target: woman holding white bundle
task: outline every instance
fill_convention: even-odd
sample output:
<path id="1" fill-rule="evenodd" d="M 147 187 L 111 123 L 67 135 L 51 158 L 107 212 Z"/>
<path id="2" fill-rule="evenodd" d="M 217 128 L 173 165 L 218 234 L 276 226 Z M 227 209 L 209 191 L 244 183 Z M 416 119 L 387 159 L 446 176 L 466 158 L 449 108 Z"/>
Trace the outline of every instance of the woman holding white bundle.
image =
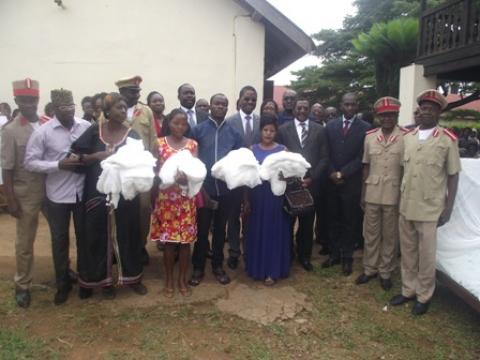
<path id="1" fill-rule="evenodd" d="M 141 259 L 143 244 L 139 237 L 140 229 L 139 218 L 131 215 L 139 212 L 139 201 L 138 196 L 131 200 L 125 200 L 122 196 L 114 213 L 112 207 L 107 204 L 107 196 L 97 191 L 97 182 L 102 171 L 100 163 L 126 144 L 128 138 L 140 139 L 138 134 L 123 124 L 127 115 L 127 104 L 124 97 L 116 93 L 111 93 L 104 98 L 103 111 L 107 121 L 93 125 L 89 128 L 73 143 L 71 149 L 72 155 L 77 157 L 84 163 L 83 170 L 86 174 L 84 195 L 85 209 L 85 233 L 84 240 L 78 244 L 79 296 L 84 299 L 90 297 L 94 288 L 103 288 L 104 297 L 110 299 L 115 296 L 112 268 L 114 255 L 118 269 L 118 285 L 128 285 L 139 295 L 147 294 L 147 289 L 141 282 L 143 267 Z"/>
<path id="2" fill-rule="evenodd" d="M 262 184 L 249 191 L 244 204 L 244 211 L 249 214 L 247 227 L 246 266 L 247 274 L 254 279 L 264 281 L 265 285 L 273 285 L 277 279 L 288 277 L 290 268 L 291 240 L 291 220 L 289 215 L 284 211 L 283 206 L 284 197 L 273 195 L 271 188 L 271 184 L 265 180 Z M 260 120 L 261 142 L 252 146 L 252 150 L 257 160 L 261 163 L 270 155 L 285 150 L 285 146 L 279 144 L 274 141 L 278 128 L 276 118 L 271 115 L 263 115 Z"/>
<path id="3" fill-rule="evenodd" d="M 188 196 L 188 180 L 184 173 L 178 171 L 175 177 L 175 184 L 159 191 L 152 216 L 151 231 L 151 239 L 165 244 L 164 254 L 165 280 L 164 296 L 171 298 L 174 294 L 174 285 L 173 272 L 177 246 L 179 249 L 179 265 L 178 288 L 180 293 L 184 296 L 190 296 L 191 292 L 186 279 L 190 261 L 190 244 L 194 242 L 197 236 L 195 199 Z M 189 151 L 193 156 L 197 157 L 197 142 L 184 136 L 188 129 L 188 120 L 186 114 L 180 109 L 175 109 L 167 116 L 168 135 L 159 139 L 159 161 L 160 167 L 173 155 L 183 150 Z"/>

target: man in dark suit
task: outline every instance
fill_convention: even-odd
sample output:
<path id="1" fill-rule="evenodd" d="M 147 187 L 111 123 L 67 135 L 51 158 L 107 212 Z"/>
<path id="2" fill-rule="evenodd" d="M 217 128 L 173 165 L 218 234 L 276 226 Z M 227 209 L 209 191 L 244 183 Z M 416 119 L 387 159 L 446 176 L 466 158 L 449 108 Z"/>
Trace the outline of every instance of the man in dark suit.
<path id="1" fill-rule="evenodd" d="M 352 272 L 353 255 L 355 243 L 361 232 L 361 218 L 360 199 L 362 183 L 362 159 L 365 134 L 371 128 L 370 124 L 357 118 L 358 106 L 358 100 L 356 94 L 348 93 L 342 97 L 341 109 L 343 113 L 342 117 L 329 122 L 326 127 L 330 157 L 328 175 L 329 173 L 328 190 L 328 206 L 330 210 L 329 233 L 329 243 L 330 257 L 321 266 L 327 268 L 342 263 L 342 271 L 345 276 L 349 276 Z"/>
<path id="2" fill-rule="evenodd" d="M 185 83 L 180 85 L 178 89 L 178 97 L 180 104 L 180 108 L 186 113 L 190 128 L 192 128 L 198 124 L 208 119 L 208 113 L 197 111 L 195 107 L 196 100 L 196 96 L 194 87 L 191 84 Z"/>
<path id="3" fill-rule="evenodd" d="M 301 154 L 311 165 L 311 167 L 303 179 L 303 186 L 309 190 L 315 199 L 318 189 L 318 185 L 324 171 L 326 171 L 328 163 L 328 149 L 325 129 L 320 125 L 308 119 L 310 112 L 309 100 L 301 99 L 296 101 L 293 111 L 294 120 L 286 123 L 279 128 L 278 135 L 278 142 L 286 146 L 289 151 Z M 312 271 L 313 267 L 310 261 L 311 257 L 313 241 L 313 228 L 315 212 L 311 212 L 298 217 L 299 223 L 298 229 L 296 235 L 296 245 L 298 260 L 305 270 Z"/>
<path id="4" fill-rule="evenodd" d="M 257 92 L 255 88 L 247 85 L 240 90 L 239 98 L 237 103 L 239 110 L 237 113 L 227 118 L 226 121 L 241 134 L 245 147 L 249 147 L 253 144 L 260 142 L 260 119 L 258 115 L 254 113 L 257 102 Z M 232 210 L 228 222 L 228 230 L 227 234 L 229 245 L 229 257 L 226 264 L 232 269 L 238 268 L 238 259 L 241 254 L 240 245 L 240 216 L 242 197 L 243 199 L 244 188 L 232 189 L 232 201 L 233 199 Z"/>

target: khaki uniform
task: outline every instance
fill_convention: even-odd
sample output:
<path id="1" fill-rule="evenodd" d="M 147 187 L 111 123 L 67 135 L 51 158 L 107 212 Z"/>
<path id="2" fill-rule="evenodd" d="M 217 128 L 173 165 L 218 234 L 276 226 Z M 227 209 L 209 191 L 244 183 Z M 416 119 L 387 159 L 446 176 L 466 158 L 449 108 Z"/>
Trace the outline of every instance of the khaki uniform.
<path id="1" fill-rule="evenodd" d="M 2 136 L 1 165 L 2 169 L 13 171 L 13 186 L 15 195 L 22 209 L 22 214 L 20 218 L 16 220 L 16 272 L 14 280 L 17 287 L 25 290 L 29 288 L 31 284 L 33 276 L 33 245 L 37 230 L 39 213 L 42 207 L 45 195 L 44 175 L 27 171 L 23 164 L 27 142 L 34 130 L 32 126 L 26 119 L 21 116 L 17 116 L 14 120 L 3 128 Z"/>
<path id="2" fill-rule="evenodd" d="M 123 123 L 130 127 L 139 134 L 143 141 L 145 149 L 149 151 L 157 158 L 157 149 L 158 145 L 154 122 L 154 117 L 151 109 L 147 106 L 137 102 L 133 115 L 132 122 L 126 121 Z M 151 204 L 150 191 L 140 194 L 140 216 L 141 238 L 145 244 L 149 234 L 150 228 L 150 221 L 152 209 Z"/>
<path id="3" fill-rule="evenodd" d="M 397 126 L 389 137 L 385 138 L 380 128 L 369 131 L 365 139 L 363 163 L 369 165 L 369 175 L 365 182 L 365 209 L 363 231 L 365 241 L 363 257 L 364 273 L 370 276 L 378 273 L 384 279 L 389 279 L 394 268 L 398 238 L 398 206 L 400 194 L 400 184 L 402 172 L 403 149 L 404 151 L 403 137 L 405 130 Z"/>
<path id="4" fill-rule="evenodd" d="M 447 177 L 456 174 L 461 170 L 458 145 L 455 135 L 441 127 L 437 126 L 426 140 L 420 141 L 418 137 L 419 127 L 404 136 L 405 149 L 404 154 L 404 175 L 401 187 L 400 218 L 399 222 L 400 234 L 400 245 L 402 256 L 401 266 L 402 278 L 402 295 L 408 297 L 417 296 L 417 300 L 422 303 L 427 303 L 432 296 L 435 286 L 436 235 L 438 220 L 444 208 L 447 190 Z"/>

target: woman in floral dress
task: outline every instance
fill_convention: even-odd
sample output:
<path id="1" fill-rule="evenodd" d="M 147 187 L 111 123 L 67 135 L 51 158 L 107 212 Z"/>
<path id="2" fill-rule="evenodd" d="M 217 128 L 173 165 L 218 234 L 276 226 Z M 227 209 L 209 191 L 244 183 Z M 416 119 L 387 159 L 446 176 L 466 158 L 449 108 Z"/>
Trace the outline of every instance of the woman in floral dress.
<path id="1" fill-rule="evenodd" d="M 183 295 L 188 297 L 191 293 L 186 278 L 190 262 L 190 244 L 196 240 L 197 231 L 196 222 L 196 208 L 194 199 L 188 197 L 185 191 L 181 186 L 187 186 L 187 180 L 184 174 L 179 172 L 176 177 L 176 184 L 159 192 L 152 215 L 151 237 L 152 241 L 159 241 L 165 244 L 164 257 L 164 264 L 166 277 L 165 282 L 165 287 L 163 292 L 166 297 L 173 297 L 174 289 L 173 271 L 175 263 L 176 250 L 178 247 L 179 263 L 178 290 Z M 175 109 L 168 116 L 167 121 L 168 127 L 167 136 L 159 138 L 159 163 L 161 167 L 170 156 L 182 150 L 189 150 L 193 156 L 197 157 L 197 142 L 184 136 L 188 129 L 188 122 L 186 114 L 181 109 Z"/>

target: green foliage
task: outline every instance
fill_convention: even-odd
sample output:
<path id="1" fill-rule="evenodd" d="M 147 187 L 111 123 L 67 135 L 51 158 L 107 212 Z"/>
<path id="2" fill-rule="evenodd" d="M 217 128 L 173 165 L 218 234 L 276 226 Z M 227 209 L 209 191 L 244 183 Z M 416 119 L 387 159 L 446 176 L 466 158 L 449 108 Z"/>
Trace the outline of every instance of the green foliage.
<path id="1" fill-rule="evenodd" d="M 368 33 L 361 32 L 357 38 L 352 40 L 355 49 L 362 55 L 372 60 L 375 64 L 376 93 L 378 97 L 383 96 L 398 96 L 400 68 L 413 62 L 416 54 L 418 31 L 418 20 L 411 18 L 406 18 L 402 17 L 385 23 L 375 23 Z"/>
<path id="2" fill-rule="evenodd" d="M 420 12 L 420 0 L 355 0 L 354 5 L 357 9 L 356 15 L 348 16 L 344 19 L 343 28 L 337 30 L 325 29 L 312 36 L 320 43 L 314 52 L 322 61 L 322 66 L 315 68 L 305 68 L 293 74 L 298 75 L 298 80 L 292 83 L 292 87 L 300 93 L 316 101 L 320 101 L 328 105 L 338 106 L 342 94 L 349 91 L 356 91 L 360 93 L 362 102 L 370 106 L 376 99 L 378 82 L 375 77 L 376 73 L 387 71 L 383 69 L 372 59 L 360 54 L 353 46 L 352 40 L 357 38 L 360 33 L 367 33 L 375 23 L 386 23 L 395 19 L 408 17 L 417 18 Z M 398 33 L 398 29 L 391 29 L 390 36 L 403 44 L 403 49 L 415 44 L 407 44 L 407 39 L 411 37 L 411 30 L 404 36 Z M 429 0 L 429 6 L 437 5 L 443 0 Z"/>

